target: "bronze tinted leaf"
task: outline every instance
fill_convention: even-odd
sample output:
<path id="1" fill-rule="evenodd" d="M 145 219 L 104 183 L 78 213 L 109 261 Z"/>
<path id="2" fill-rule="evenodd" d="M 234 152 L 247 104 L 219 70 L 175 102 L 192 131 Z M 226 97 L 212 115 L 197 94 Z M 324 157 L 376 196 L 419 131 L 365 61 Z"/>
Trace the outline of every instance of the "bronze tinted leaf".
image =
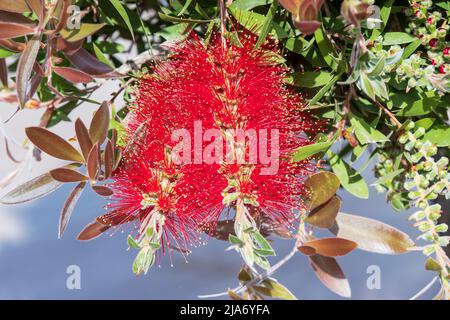
<path id="1" fill-rule="evenodd" d="M 223 241 L 228 241 L 230 233 L 232 235 L 236 234 L 235 233 L 234 228 L 234 220 L 219 220 L 215 225 L 211 226 L 204 226 L 203 230 L 210 236 Z"/>
<path id="2" fill-rule="evenodd" d="M 104 165 L 105 169 L 104 173 L 105 175 L 105 179 L 107 179 L 111 177 L 113 169 L 113 152 L 114 154 L 113 147 L 111 141 L 108 140 L 104 153 Z"/>
<path id="3" fill-rule="evenodd" d="M 113 70 L 111 67 L 101 62 L 87 51 L 83 47 L 71 54 L 67 54 L 67 57 L 70 62 L 80 70 L 95 77 L 102 77 L 100 76 L 110 77 Z"/>
<path id="4" fill-rule="evenodd" d="M 323 171 L 309 177 L 305 182 L 305 186 L 308 187 L 311 193 L 309 206 L 312 210 L 318 206 L 322 205 L 334 196 L 338 190 L 340 185 L 340 182 L 336 175 L 330 172 Z"/>
<path id="5" fill-rule="evenodd" d="M 92 188 L 95 192 L 101 196 L 108 197 L 106 196 L 110 196 L 114 193 L 113 192 L 110 188 L 103 186 L 92 186 Z"/>
<path id="6" fill-rule="evenodd" d="M 89 133 L 86 127 L 82 121 L 82 120 L 78 118 L 75 122 L 75 129 L 78 142 L 84 158 L 87 161 L 89 153 L 93 146 L 92 142 L 90 138 Z"/>
<path id="7" fill-rule="evenodd" d="M 95 144 L 91 149 L 88 156 L 87 161 L 87 168 L 89 176 L 92 181 L 95 181 L 99 167 L 98 158 L 98 153 L 99 151 L 98 144 Z"/>
<path id="8" fill-rule="evenodd" d="M 335 293 L 343 297 L 350 298 L 351 296 L 351 289 L 348 281 L 339 265 L 335 259 L 330 257 L 326 257 L 319 255 L 315 255 L 310 257 L 309 257 L 311 265 L 316 275 L 321 282 L 328 288 Z"/>
<path id="9" fill-rule="evenodd" d="M 87 225 L 80 233 L 77 237 L 77 240 L 88 241 L 86 240 L 91 240 L 97 237 L 101 234 L 109 229 L 110 227 L 99 222 L 95 220 L 94 221 Z"/>
<path id="10" fill-rule="evenodd" d="M 103 143 L 106 138 L 108 132 L 109 124 L 109 104 L 106 100 L 96 112 L 94 116 L 90 125 L 89 132 L 91 139 L 94 144 L 97 143 L 100 145 Z"/>
<path id="11" fill-rule="evenodd" d="M 343 213 L 339 213 L 336 219 L 336 223 L 331 230 L 336 236 L 342 237 L 353 241 L 357 243 L 359 249 L 371 252 L 385 254 L 398 254 L 407 252 L 409 248 L 413 247 L 414 243 L 407 234 L 389 225 L 369 218 Z"/>
<path id="12" fill-rule="evenodd" d="M 94 78 L 88 74 L 82 71 L 69 67 L 53 67 L 53 71 L 57 74 L 64 78 L 66 80 L 75 84 L 81 83 L 85 84 L 94 81 Z"/>
<path id="13" fill-rule="evenodd" d="M 31 28 L 35 27 L 35 23 L 30 19 L 19 13 L 3 11 L 0 10 L 0 22 L 5 23 L 14 23 L 20 25 L 26 26 Z"/>
<path id="14" fill-rule="evenodd" d="M 40 43 L 40 35 L 34 35 L 32 39 L 27 42 L 26 46 L 19 59 L 17 67 L 16 76 L 16 83 L 19 102 L 21 108 L 24 108 L 27 99 L 27 95 L 29 86 L 29 81 L 37 55 L 39 51 Z"/>
<path id="15" fill-rule="evenodd" d="M 33 33 L 35 30 L 31 27 L 14 23 L 10 23 L 2 22 L 0 20 L 0 40 L 14 38 L 22 36 Z"/>
<path id="16" fill-rule="evenodd" d="M 22 13 L 29 11 L 29 9 L 25 1 L 26 0 L 1 0 L 0 3 L 0 10 L 3 10 L 11 12 Z"/>
<path id="17" fill-rule="evenodd" d="M 27 127 L 26 130 L 26 135 L 34 145 L 43 151 L 52 156 L 64 160 L 69 160 L 78 162 L 83 163 L 83 158 L 79 152 L 71 145 L 62 138 L 46 129 L 39 127 Z"/>
<path id="18" fill-rule="evenodd" d="M 54 180 L 65 183 L 70 182 L 76 182 L 85 181 L 90 179 L 77 171 L 71 169 L 65 168 L 58 168 L 56 169 L 52 170 L 51 169 L 50 174 Z"/>
<path id="19" fill-rule="evenodd" d="M 8 69 L 6 64 L 6 60 L 4 58 L 0 58 L 0 81 L 4 88 L 8 88 Z"/>
<path id="20" fill-rule="evenodd" d="M 298 250 L 306 255 L 310 255 L 317 254 L 322 255 L 328 257 L 332 257 L 343 256 L 349 253 L 357 247 L 357 244 L 353 241 L 341 238 L 324 238 L 320 239 L 313 240 L 303 243 L 303 245 L 298 247 Z"/>
<path id="21" fill-rule="evenodd" d="M 339 212 L 341 205 L 341 201 L 338 196 L 333 196 L 329 201 L 322 205 L 317 207 L 311 211 L 305 221 L 310 224 L 320 228 L 330 228 L 333 226 L 336 217 Z"/>
<path id="22" fill-rule="evenodd" d="M 40 20 L 43 19 L 44 0 L 25 0 L 28 6 L 36 15 Z"/>
<path id="23" fill-rule="evenodd" d="M 69 195 L 65 202 L 60 215 L 59 225 L 58 232 L 58 238 L 61 238 L 66 228 L 76 204 L 78 201 L 86 184 L 86 182 L 80 182 L 79 184 L 75 186 L 75 187 Z"/>
<path id="24" fill-rule="evenodd" d="M 56 33 L 60 31 L 67 25 L 67 21 L 69 16 L 69 7 L 72 3 L 72 0 L 63 0 L 58 2 L 58 6 L 56 10 L 55 9 L 55 13 L 58 17 L 58 23 L 54 31 L 52 32 Z"/>
<path id="25" fill-rule="evenodd" d="M 56 49 L 57 51 L 61 51 L 68 55 L 71 55 L 76 53 L 82 46 L 85 40 L 81 40 L 76 42 L 69 42 L 64 39 L 65 38 L 59 37 L 56 40 Z"/>

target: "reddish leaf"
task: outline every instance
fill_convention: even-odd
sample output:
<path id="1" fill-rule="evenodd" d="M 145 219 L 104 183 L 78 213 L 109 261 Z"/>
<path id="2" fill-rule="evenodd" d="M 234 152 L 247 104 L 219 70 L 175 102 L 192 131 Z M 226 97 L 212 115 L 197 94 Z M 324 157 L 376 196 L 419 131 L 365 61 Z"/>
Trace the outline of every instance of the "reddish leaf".
<path id="1" fill-rule="evenodd" d="M 120 211 L 116 211 L 114 210 L 96 218 L 96 220 L 100 223 L 104 225 L 110 226 L 110 227 L 134 221 L 134 220 L 138 219 L 138 217 L 133 215 L 126 215 L 124 216 Z"/>
<path id="2" fill-rule="evenodd" d="M 345 276 L 336 259 L 319 255 L 314 255 L 309 258 L 312 267 L 316 275 L 321 282 L 328 288 L 335 293 L 343 297 L 350 298 L 351 296 L 351 289 L 348 281 Z"/>
<path id="3" fill-rule="evenodd" d="M 92 82 L 94 78 L 88 74 L 82 71 L 69 67 L 53 67 L 53 71 L 68 81 L 76 84 L 79 83 L 84 83 L 84 84 Z"/>
<path id="4" fill-rule="evenodd" d="M 5 23 L 12 23 L 25 26 L 32 28 L 35 27 L 35 23 L 30 19 L 26 17 L 22 14 L 12 12 L 2 11 L 0 9 L 0 22 Z"/>
<path id="5" fill-rule="evenodd" d="M 336 223 L 331 230 L 335 235 L 351 240 L 357 243 L 359 249 L 371 252 L 385 254 L 398 254 L 407 252 L 409 248 L 413 247 L 414 243 L 407 234 L 387 224 L 371 219 L 365 217 L 342 213 L 339 213 L 336 219 Z"/>
<path id="6" fill-rule="evenodd" d="M 3 10 L 11 12 L 22 13 L 27 12 L 30 10 L 29 9 L 25 1 L 26 0 L 1 0 L 0 3 L 0 10 Z"/>
<path id="7" fill-rule="evenodd" d="M 63 0 L 58 2 L 58 6 L 59 5 L 55 11 L 55 13 L 58 17 L 58 23 L 56 27 L 53 32 L 56 33 L 60 31 L 67 25 L 67 21 L 69 16 L 68 9 L 71 5 L 72 4 L 72 0 Z M 58 37 L 61 38 L 63 37 Z"/>
<path id="8" fill-rule="evenodd" d="M 66 41 L 63 37 L 58 37 L 56 40 L 56 50 L 59 51 L 63 51 L 66 55 L 71 55 L 78 51 L 82 46 L 85 40 L 81 40 L 77 42 L 70 42 Z"/>
<path id="9" fill-rule="evenodd" d="M 25 129 L 26 131 L 26 135 L 34 145 L 43 151 L 52 156 L 64 160 L 69 160 L 78 162 L 83 163 L 83 158 L 79 152 L 72 146 L 62 138 L 46 129 L 38 127 L 29 127 Z"/>
<path id="10" fill-rule="evenodd" d="M 113 192 L 110 188 L 103 186 L 92 186 L 92 188 L 95 192 L 101 196 L 108 197 L 106 196 L 110 196 L 114 193 Z"/>
<path id="11" fill-rule="evenodd" d="M 18 92 L 19 103 L 21 108 L 24 108 L 25 104 L 27 100 L 27 96 L 29 85 L 29 81 L 37 55 L 39 51 L 40 43 L 40 35 L 35 35 L 27 44 L 19 59 L 17 67 L 16 76 L 17 94 Z"/>
<path id="12" fill-rule="evenodd" d="M 91 139 L 93 143 L 98 143 L 100 146 L 106 138 L 108 132 L 109 124 L 109 104 L 106 100 L 96 112 L 94 116 L 90 125 L 89 132 Z"/>
<path id="13" fill-rule="evenodd" d="M 97 237 L 101 234 L 109 229 L 110 227 L 100 223 L 97 221 L 93 221 L 84 228 L 77 237 L 77 240 L 88 241 L 86 240 L 91 240 Z"/>
<path id="14" fill-rule="evenodd" d="M 0 20 L 0 39 L 7 39 L 14 38 L 22 36 L 33 33 L 34 29 L 31 27 L 19 24 L 2 22 Z"/>
<path id="15" fill-rule="evenodd" d="M 2 58 L 0 60 L 0 80 L 4 88 L 8 88 L 8 71 L 6 63 L 6 59 Z"/>
<path id="16" fill-rule="evenodd" d="M 87 168 L 89 176 L 92 181 L 95 181 L 96 179 L 97 174 L 99 165 L 98 160 L 98 155 L 99 149 L 98 144 L 95 144 L 91 149 L 88 156 L 87 163 Z"/>
<path id="17" fill-rule="evenodd" d="M 39 19 L 39 20 L 43 20 L 44 0 L 25 0 L 28 6 L 36 15 Z"/>
<path id="18" fill-rule="evenodd" d="M 107 179 L 111 177 L 113 169 L 113 152 L 114 154 L 113 147 L 111 141 L 108 140 L 104 153 L 104 162 L 105 172 L 104 170 L 105 179 Z"/>
<path id="19" fill-rule="evenodd" d="M 26 46 L 25 44 L 21 43 L 8 39 L 3 39 L 5 40 L 0 40 L 0 46 L 5 48 L 9 50 L 10 51 L 16 52 L 20 52 L 24 50 Z"/>
<path id="20" fill-rule="evenodd" d="M 69 195 L 65 202 L 61 212 L 60 217 L 58 232 L 58 238 L 61 238 L 66 228 L 76 204 L 80 197 L 82 192 L 83 191 L 86 184 L 86 182 L 80 182 L 72 191 Z"/>
<path id="21" fill-rule="evenodd" d="M 336 217 L 339 212 L 341 205 L 341 200 L 336 196 L 335 196 L 324 204 L 312 210 L 308 216 L 305 221 L 310 224 L 320 228 L 331 228 L 335 221 Z"/>
<path id="22" fill-rule="evenodd" d="M 66 168 L 56 168 L 58 169 L 51 170 L 50 173 L 53 179 L 57 181 L 66 183 L 67 182 L 76 182 L 85 181 L 89 179 L 89 178 L 78 172 L 74 170 Z"/>
<path id="23" fill-rule="evenodd" d="M 89 153 L 93 146 L 92 142 L 90 138 L 89 133 L 86 127 L 79 117 L 75 122 L 75 129 L 78 142 L 83 155 L 85 160 L 87 161 Z"/>
<path id="24" fill-rule="evenodd" d="M 95 77 L 102 77 L 100 76 L 109 77 L 115 77 L 112 73 L 113 69 L 109 66 L 101 62 L 93 56 L 87 51 L 85 49 L 81 48 L 74 53 L 70 55 L 68 53 L 67 57 L 70 62 L 80 70 Z"/>
<path id="25" fill-rule="evenodd" d="M 357 244 L 354 242 L 346 239 L 340 238 L 323 238 L 309 241 L 298 247 L 298 250 L 302 253 L 306 255 L 310 255 L 319 254 L 324 256 L 329 257 L 343 256 L 349 253 L 357 247 Z"/>

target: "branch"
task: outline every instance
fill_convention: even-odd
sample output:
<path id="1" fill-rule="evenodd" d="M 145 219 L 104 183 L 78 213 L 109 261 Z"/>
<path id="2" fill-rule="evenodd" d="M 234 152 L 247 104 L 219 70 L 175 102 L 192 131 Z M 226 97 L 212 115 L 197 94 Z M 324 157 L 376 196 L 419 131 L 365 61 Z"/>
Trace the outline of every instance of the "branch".
<path id="1" fill-rule="evenodd" d="M 115 69 L 114 72 L 116 72 L 124 75 L 129 73 L 130 72 L 135 70 L 139 70 L 141 66 L 147 62 L 152 60 L 155 61 L 160 60 L 161 54 L 165 51 L 160 47 L 159 46 L 157 50 L 151 49 L 148 50 L 141 53 L 132 59 L 127 61 L 121 66 Z"/>

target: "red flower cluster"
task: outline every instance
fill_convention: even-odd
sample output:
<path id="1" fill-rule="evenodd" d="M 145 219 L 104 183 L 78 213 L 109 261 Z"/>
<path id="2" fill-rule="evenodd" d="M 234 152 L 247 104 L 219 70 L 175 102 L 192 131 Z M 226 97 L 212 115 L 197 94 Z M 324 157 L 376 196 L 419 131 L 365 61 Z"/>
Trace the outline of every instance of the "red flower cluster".
<path id="1" fill-rule="evenodd" d="M 218 36 L 213 38 L 209 44 L 204 43 L 194 36 L 172 48 L 173 54 L 165 61 L 159 64 L 147 75 L 141 79 L 135 91 L 136 97 L 126 121 L 128 141 L 123 151 L 123 164 L 115 174 L 111 188 L 115 191 L 109 213 L 99 218 L 100 222 L 113 226 L 136 220 L 140 221 L 139 235 L 146 232 L 151 215 L 158 214 L 164 217 L 161 242 L 184 248 L 198 237 L 198 231 L 218 220 L 227 207 L 233 207 L 238 197 L 257 210 L 251 210 L 268 221 L 289 225 L 296 220 L 295 211 L 302 207 L 301 197 L 305 192 L 301 181 L 315 169 L 311 161 L 290 162 L 289 158 L 294 149 L 310 143 L 307 134 L 320 130 L 319 124 L 303 111 L 304 106 L 301 97 L 290 91 L 283 82 L 287 69 L 277 62 L 277 50 L 273 44 L 266 44 L 255 50 L 257 39 L 252 34 L 241 32 L 232 44 L 229 40 L 224 47 Z M 201 130 L 217 129 L 225 138 L 224 147 L 229 143 L 234 146 L 221 163 L 176 163 L 173 157 L 174 149 L 178 142 L 171 139 L 175 130 L 184 129 L 195 140 L 195 123 L 201 123 Z M 236 138 L 227 136 L 227 132 L 234 132 L 238 129 L 260 132 L 266 130 L 268 151 L 278 151 L 280 160 L 278 170 L 275 174 L 262 175 L 261 171 L 269 165 L 261 163 L 239 163 L 237 159 L 239 152 L 247 160 L 250 153 L 248 142 L 237 146 Z M 273 150 L 271 133 L 275 128 L 278 133 L 277 150 Z M 196 150 L 187 149 L 194 158 Z"/>

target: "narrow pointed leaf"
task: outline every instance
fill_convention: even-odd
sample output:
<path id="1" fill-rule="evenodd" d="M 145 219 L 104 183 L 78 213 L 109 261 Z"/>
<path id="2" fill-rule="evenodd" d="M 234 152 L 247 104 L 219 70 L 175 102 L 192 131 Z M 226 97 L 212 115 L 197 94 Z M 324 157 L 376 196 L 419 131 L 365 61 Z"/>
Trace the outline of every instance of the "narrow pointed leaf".
<path id="1" fill-rule="evenodd" d="M 14 38 L 22 36 L 33 33 L 34 29 L 31 27 L 19 24 L 13 23 L 9 23 L 0 21 L 0 40 Z"/>
<path id="2" fill-rule="evenodd" d="M 23 13 L 29 11 L 29 9 L 25 1 L 26 0 L 1 0 L 0 3 L 0 10 L 2 10 L 10 12 Z"/>
<path id="3" fill-rule="evenodd" d="M 98 143 L 100 146 L 106 138 L 108 132 L 109 122 L 109 107 L 108 102 L 105 101 L 95 113 L 90 126 L 89 131 L 90 136 L 93 143 Z"/>
<path id="4" fill-rule="evenodd" d="M 65 40 L 71 42 L 76 42 L 86 38 L 87 37 L 95 33 L 101 29 L 105 24 L 82 23 L 79 29 L 74 29 L 70 30 L 66 29 L 62 29 L 60 33 Z"/>
<path id="5" fill-rule="evenodd" d="M 264 281 L 263 280 L 262 286 L 255 286 L 254 289 L 260 293 L 267 296 L 286 300 L 297 300 L 297 299 L 294 294 L 293 294 L 284 286 L 278 282 L 274 279 L 268 279 Z"/>
<path id="6" fill-rule="evenodd" d="M 343 297 L 350 298 L 351 296 L 351 289 L 348 281 L 339 265 L 336 260 L 336 259 L 319 255 L 316 255 L 309 257 L 311 265 L 316 275 L 321 282 L 329 289 L 335 293 Z"/>
<path id="7" fill-rule="evenodd" d="M 29 86 L 29 81 L 37 55 L 39 51 L 40 43 L 40 35 L 35 35 L 32 39 L 28 41 L 26 46 L 19 59 L 17 67 L 16 76 L 16 80 L 17 90 L 20 107 L 24 108 L 27 99 L 27 94 Z"/>
<path id="8" fill-rule="evenodd" d="M 369 218 L 343 213 L 341 211 L 336 219 L 336 223 L 331 230 L 336 236 L 345 238 L 353 241 L 357 243 L 359 249 L 371 252 L 385 254 L 398 254 L 407 252 L 409 248 L 413 247 L 414 243 L 407 234 L 387 224 Z"/>
<path id="9" fill-rule="evenodd" d="M 109 188 L 104 186 L 92 186 L 92 188 L 95 192 L 101 196 L 107 197 L 113 195 L 113 191 Z"/>
<path id="10" fill-rule="evenodd" d="M 94 221 L 87 225 L 80 233 L 77 237 L 77 240 L 88 241 L 86 240 L 91 240 L 97 237 L 101 234 L 109 229 L 110 227 L 99 222 L 95 220 Z"/>
<path id="11" fill-rule="evenodd" d="M 83 191 L 86 184 L 86 182 L 80 182 L 72 191 L 69 195 L 65 202 L 61 212 L 60 217 L 58 232 L 58 238 L 61 238 L 67 226 L 73 211 Z"/>
<path id="12" fill-rule="evenodd" d="M 5 58 L 0 58 L 0 81 L 4 88 L 8 88 L 8 70 Z"/>
<path id="13" fill-rule="evenodd" d="M 121 4 L 119 0 L 109 0 L 121 17 L 123 19 L 131 34 L 133 41 L 135 40 L 134 36 L 133 27 L 132 27 L 130 19 L 126 11 L 125 7 Z"/>
<path id="14" fill-rule="evenodd" d="M 74 170 L 66 168 L 58 168 L 53 170 L 52 171 L 51 169 L 50 174 L 54 180 L 65 183 L 72 182 L 76 182 L 85 181 L 89 179 L 89 178 L 78 172 Z"/>
<path id="15" fill-rule="evenodd" d="M 119 76 L 113 74 L 113 69 L 109 66 L 101 62 L 87 51 L 83 47 L 72 54 L 68 54 L 66 55 L 69 61 L 80 70 L 95 77 L 108 77 Z"/>
<path id="16" fill-rule="evenodd" d="M 46 153 L 54 157 L 64 160 L 69 160 L 78 162 L 82 163 L 83 159 L 82 155 L 71 145 L 62 138 L 46 129 L 39 127 L 27 127 L 26 130 L 26 135 L 34 145 Z"/>
<path id="17" fill-rule="evenodd" d="M 90 151 L 88 156 L 87 163 L 87 168 L 89 176 L 92 181 L 95 181 L 98 170 L 99 165 L 98 160 L 98 153 L 99 151 L 98 144 L 95 144 Z"/>
<path id="18" fill-rule="evenodd" d="M 67 67 L 53 67 L 53 69 L 52 70 L 66 80 L 75 84 L 82 83 L 86 84 L 91 82 L 94 81 L 94 78 L 88 74 L 82 71 L 73 68 Z"/>
<path id="19" fill-rule="evenodd" d="M 82 121 L 82 120 L 78 118 L 75 122 L 75 129 L 78 142 L 84 158 L 87 161 L 89 153 L 93 146 L 92 142 L 90 138 L 89 133 L 86 127 Z"/>
<path id="20" fill-rule="evenodd" d="M 114 153 L 111 141 L 108 141 L 104 152 L 104 171 L 105 179 L 107 179 L 111 177 L 113 169 L 113 153 Z"/>

